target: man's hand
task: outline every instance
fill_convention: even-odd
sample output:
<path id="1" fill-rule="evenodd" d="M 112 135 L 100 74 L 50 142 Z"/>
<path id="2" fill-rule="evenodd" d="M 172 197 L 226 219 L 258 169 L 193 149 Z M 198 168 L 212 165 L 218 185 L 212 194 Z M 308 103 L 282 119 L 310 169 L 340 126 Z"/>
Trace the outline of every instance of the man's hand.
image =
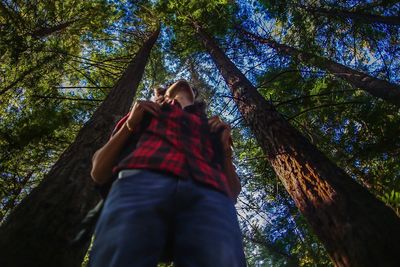
<path id="1" fill-rule="evenodd" d="M 92 160 L 92 166 L 91 175 L 94 181 L 98 184 L 103 184 L 110 180 L 112 176 L 112 170 L 116 163 L 119 154 L 122 149 L 126 144 L 131 134 L 129 128 L 135 129 L 139 126 L 144 116 L 144 112 L 150 112 L 153 116 L 158 116 L 160 111 L 160 107 L 157 103 L 150 101 L 145 101 L 139 100 L 135 102 L 135 103 L 129 115 L 125 126 L 129 127 L 121 127 L 105 145 L 94 153 Z"/>
<path id="2" fill-rule="evenodd" d="M 139 126 L 143 118 L 144 114 L 145 111 L 149 112 L 155 116 L 159 116 L 160 109 L 160 105 L 154 102 L 150 101 L 147 101 L 139 100 L 137 101 L 136 101 L 131 111 L 126 123 L 129 125 L 129 128 L 134 129 Z"/>
<path id="3" fill-rule="evenodd" d="M 231 129 L 230 125 L 221 120 L 218 116 L 212 116 L 208 121 L 208 123 L 210 127 L 210 131 L 213 133 L 217 132 L 222 131 L 220 134 L 220 140 L 222 144 L 223 149 L 225 157 L 231 157 L 232 155 L 232 150 L 231 146 L 233 146 L 233 144 L 231 134 Z"/>
<path id="4" fill-rule="evenodd" d="M 161 104 L 163 103 L 165 99 L 164 95 L 155 95 L 154 99 L 155 97 L 155 102 L 159 104 L 159 105 L 163 105 Z"/>

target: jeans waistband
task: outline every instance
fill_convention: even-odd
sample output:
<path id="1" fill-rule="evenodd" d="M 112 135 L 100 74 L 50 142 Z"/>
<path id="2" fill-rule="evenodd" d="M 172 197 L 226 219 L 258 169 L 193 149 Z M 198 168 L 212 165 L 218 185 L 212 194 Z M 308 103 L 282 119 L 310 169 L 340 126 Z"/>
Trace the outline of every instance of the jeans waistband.
<path id="1" fill-rule="evenodd" d="M 125 169 L 127 170 L 123 170 L 119 171 L 118 175 L 118 179 L 135 174 L 142 171 L 141 169 Z"/>

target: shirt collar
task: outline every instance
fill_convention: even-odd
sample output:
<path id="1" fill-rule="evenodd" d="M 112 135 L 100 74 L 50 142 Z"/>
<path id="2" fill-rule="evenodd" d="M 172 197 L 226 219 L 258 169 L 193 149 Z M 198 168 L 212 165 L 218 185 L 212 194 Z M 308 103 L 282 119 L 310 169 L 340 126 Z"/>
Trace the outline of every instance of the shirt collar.
<path id="1" fill-rule="evenodd" d="M 194 103 L 194 104 L 189 105 L 184 107 L 183 110 L 187 111 L 188 112 L 196 114 L 200 116 L 201 114 L 202 113 L 200 108 L 199 105 Z M 176 106 L 182 109 L 182 107 L 180 103 L 175 99 L 173 99 L 171 103 L 172 104 L 164 103 L 163 105 L 167 106 L 171 105 L 172 106 Z"/>

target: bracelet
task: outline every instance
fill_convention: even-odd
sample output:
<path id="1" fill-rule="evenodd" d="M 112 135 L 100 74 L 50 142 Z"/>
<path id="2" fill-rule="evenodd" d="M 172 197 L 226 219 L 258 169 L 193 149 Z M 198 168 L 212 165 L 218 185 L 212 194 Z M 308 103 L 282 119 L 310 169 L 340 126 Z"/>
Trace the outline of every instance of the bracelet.
<path id="1" fill-rule="evenodd" d="M 126 126 L 127 127 L 129 132 L 134 132 L 134 129 L 130 128 L 130 127 L 127 121 L 125 122 Z"/>

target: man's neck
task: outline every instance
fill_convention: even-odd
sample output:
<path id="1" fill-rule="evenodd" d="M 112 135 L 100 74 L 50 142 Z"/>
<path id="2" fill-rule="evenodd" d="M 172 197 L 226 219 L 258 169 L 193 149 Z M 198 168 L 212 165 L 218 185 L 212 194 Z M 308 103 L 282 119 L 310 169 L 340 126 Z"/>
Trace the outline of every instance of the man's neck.
<path id="1" fill-rule="evenodd" d="M 181 95 L 179 94 L 175 96 L 175 98 L 179 103 L 181 105 L 182 109 L 195 103 L 189 99 L 184 95 Z"/>

